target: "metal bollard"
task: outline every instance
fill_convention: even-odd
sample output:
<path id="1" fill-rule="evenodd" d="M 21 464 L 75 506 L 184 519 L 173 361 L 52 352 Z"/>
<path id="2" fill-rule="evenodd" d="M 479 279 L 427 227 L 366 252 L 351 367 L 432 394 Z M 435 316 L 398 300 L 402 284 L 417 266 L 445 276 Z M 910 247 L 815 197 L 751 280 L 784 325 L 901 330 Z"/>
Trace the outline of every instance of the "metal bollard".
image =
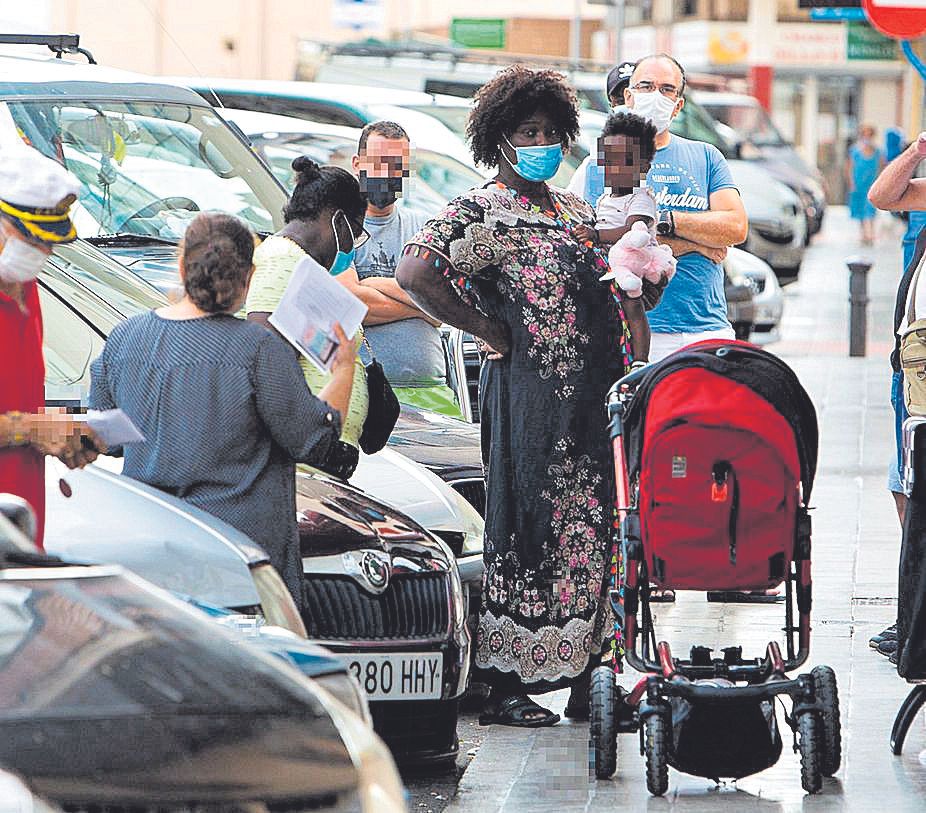
<path id="1" fill-rule="evenodd" d="M 849 272 L 849 295 L 850 309 L 849 332 L 849 357 L 864 357 L 866 353 L 868 292 L 867 287 L 867 276 L 873 263 L 862 257 L 849 257 L 846 261 Z"/>

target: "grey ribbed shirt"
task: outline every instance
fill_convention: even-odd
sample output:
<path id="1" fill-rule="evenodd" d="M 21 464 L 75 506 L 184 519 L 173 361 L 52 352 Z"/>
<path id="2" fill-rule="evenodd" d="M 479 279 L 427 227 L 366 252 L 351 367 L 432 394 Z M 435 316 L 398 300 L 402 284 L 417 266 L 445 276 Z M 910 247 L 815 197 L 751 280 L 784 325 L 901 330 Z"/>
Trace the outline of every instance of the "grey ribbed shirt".
<path id="1" fill-rule="evenodd" d="M 175 495 L 233 525 L 264 548 L 301 607 L 302 571 L 295 513 L 295 462 L 319 463 L 341 430 L 338 413 L 309 392 L 292 348 L 266 327 L 224 314 L 195 319 L 169 320 L 151 312 L 128 319 L 113 330 L 100 357 L 92 363 L 91 409 L 121 408 L 143 432 L 146 441 L 124 447 L 124 474 Z"/>

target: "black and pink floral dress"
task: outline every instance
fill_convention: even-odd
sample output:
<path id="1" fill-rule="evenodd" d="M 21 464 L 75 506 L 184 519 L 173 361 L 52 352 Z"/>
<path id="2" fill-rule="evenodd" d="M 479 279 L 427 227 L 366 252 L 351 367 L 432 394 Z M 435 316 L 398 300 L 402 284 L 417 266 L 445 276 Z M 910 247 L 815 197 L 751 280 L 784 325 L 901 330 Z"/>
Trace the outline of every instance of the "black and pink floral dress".
<path id="1" fill-rule="evenodd" d="M 576 195 L 550 188 L 556 211 L 544 211 L 495 181 L 456 198 L 414 237 L 411 250 L 426 259 L 438 254 L 452 265 L 444 276 L 464 300 L 511 328 L 511 351 L 505 359 L 484 364 L 480 387 L 483 457 L 487 467 L 487 501 L 484 590 L 477 637 L 477 665 L 490 683 L 537 693 L 567 686 L 583 673 L 611 631 L 601 596 L 610 556 L 613 465 L 606 426 L 605 401 L 607 391 L 629 364 L 629 338 L 620 305 L 599 278 L 608 266 L 601 253 L 571 236 L 574 225 L 594 223 L 594 211 Z"/>

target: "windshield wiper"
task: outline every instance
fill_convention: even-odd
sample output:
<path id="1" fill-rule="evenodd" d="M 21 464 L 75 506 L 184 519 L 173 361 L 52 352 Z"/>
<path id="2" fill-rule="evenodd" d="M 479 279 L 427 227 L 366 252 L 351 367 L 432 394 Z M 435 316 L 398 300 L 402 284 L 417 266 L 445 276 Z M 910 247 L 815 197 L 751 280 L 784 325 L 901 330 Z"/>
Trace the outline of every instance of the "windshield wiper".
<path id="1" fill-rule="evenodd" d="M 91 244 L 97 247 L 104 246 L 113 247 L 143 245 L 150 244 L 167 245 L 175 247 L 179 244 L 179 240 L 160 237 L 161 236 L 137 234 L 125 232 L 100 235 L 84 238 Z"/>

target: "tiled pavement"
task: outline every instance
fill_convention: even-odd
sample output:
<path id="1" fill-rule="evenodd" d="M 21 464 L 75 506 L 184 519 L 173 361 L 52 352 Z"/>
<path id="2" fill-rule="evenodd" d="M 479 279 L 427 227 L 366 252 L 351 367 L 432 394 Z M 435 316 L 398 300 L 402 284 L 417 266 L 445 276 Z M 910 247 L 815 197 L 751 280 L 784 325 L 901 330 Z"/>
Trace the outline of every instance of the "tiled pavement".
<path id="1" fill-rule="evenodd" d="M 781 341 L 769 346 L 795 368 L 816 404 L 821 428 L 820 464 L 814 492 L 814 630 L 810 666 L 826 662 L 837 671 L 842 706 L 844 759 L 840 770 L 818 796 L 805 796 L 800 788 L 799 765 L 786 736 L 783 756 L 774 768 L 734 784 L 720 785 L 670 771 L 670 791 L 662 800 L 648 796 L 635 736 L 621 737 L 618 774 L 610 781 L 589 780 L 587 765 L 587 725 L 564 722 L 554 728 L 533 731 L 491 727 L 461 780 L 457 797 L 448 809 L 457 813 L 502 811 L 667 810 L 692 811 L 926 811 L 926 714 L 912 728 L 903 758 L 891 756 L 888 741 L 893 715 L 909 689 L 884 658 L 870 651 L 866 639 L 894 619 L 899 523 L 884 484 L 886 465 L 892 446 L 888 364 L 893 297 L 900 266 L 899 231 L 888 234 L 877 248 L 867 252 L 876 263 L 869 277 L 869 355 L 861 360 L 848 358 L 848 281 L 844 258 L 857 251 L 855 232 L 843 209 L 831 208 L 825 230 L 809 249 L 799 283 L 788 287 Z M 681 653 L 693 642 L 715 646 L 742 644 L 747 651 L 764 649 L 765 642 L 776 636 L 784 618 L 780 606 L 707 604 L 702 594 L 680 594 L 676 605 L 656 605 L 661 634 Z M 567 695 L 560 691 L 541 700 L 561 712 Z"/>

